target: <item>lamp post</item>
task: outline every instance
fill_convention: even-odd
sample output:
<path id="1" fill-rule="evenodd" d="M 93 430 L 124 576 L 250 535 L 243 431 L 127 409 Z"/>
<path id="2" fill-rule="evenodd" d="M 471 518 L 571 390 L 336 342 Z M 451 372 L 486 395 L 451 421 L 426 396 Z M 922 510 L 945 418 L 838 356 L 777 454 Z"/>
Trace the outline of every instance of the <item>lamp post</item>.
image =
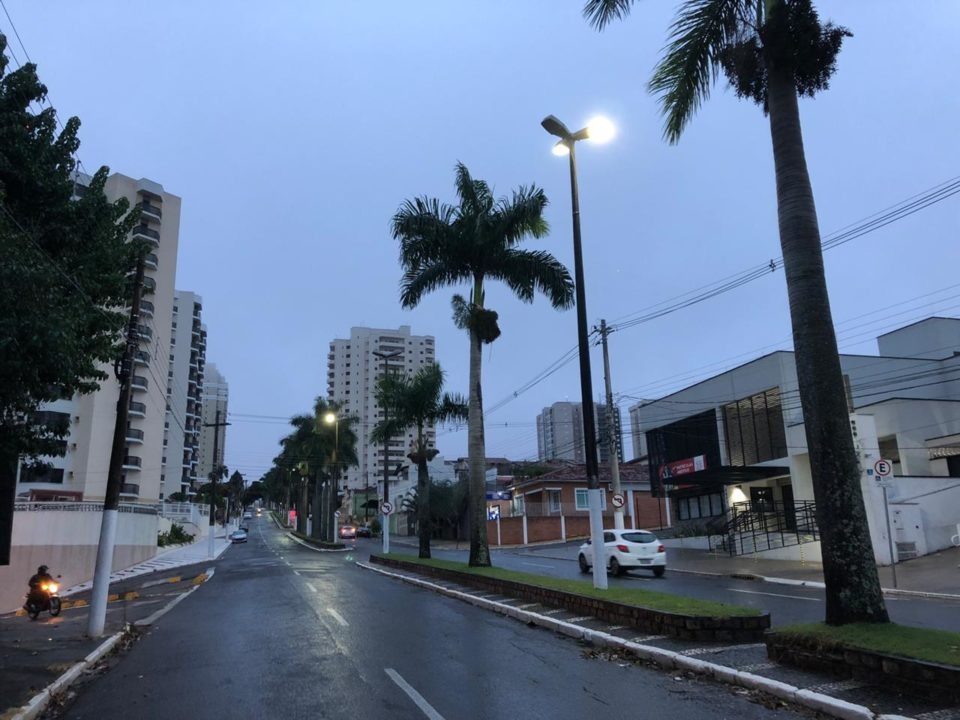
<path id="1" fill-rule="evenodd" d="M 603 537 L 602 503 L 603 493 L 599 486 L 597 447 L 586 310 L 581 238 L 579 199 L 576 164 L 575 146 L 578 141 L 590 139 L 599 142 L 604 142 L 612 138 L 614 131 L 613 125 L 604 118 L 596 118 L 580 131 L 572 132 L 555 116 L 549 115 L 541 123 L 546 131 L 560 139 L 554 146 L 554 154 L 560 156 L 567 155 L 569 159 L 571 189 L 576 299 L 582 410 L 584 428 L 584 444 L 589 504 L 590 533 L 592 554 L 593 582 L 595 588 L 604 589 L 608 587 Z"/>
<path id="2" fill-rule="evenodd" d="M 384 486 L 383 493 L 383 502 L 389 501 L 389 487 L 390 465 L 389 448 L 390 436 L 384 437 L 383 482 Z M 384 352 L 375 350 L 372 354 L 383 361 L 383 378 L 386 378 L 389 367 L 389 360 L 403 354 L 403 350 Z M 389 515 L 382 513 L 381 522 L 383 549 L 384 554 L 389 553 Z M 383 408 L 385 426 L 389 418 L 389 404 L 384 401 Z"/>
<path id="3" fill-rule="evenodd" d="M 333 467 L 330 479 L 328 485 L 329 500 L 330 506 L 328 518 L 329 526 L 332 530 L 332 536 L 329 542 L 337 543 L 338 533 L 336 514 L 337 509 L 336 505 L 338 490 L 338 483 L 339 467 L 337 463 L 337 452 L 339 440 L 339 416 L 334 412 L 327 412 L 323 418 L 325 424 L 333 426 L 335 431 L 335 440 L 331 457 Z"/>

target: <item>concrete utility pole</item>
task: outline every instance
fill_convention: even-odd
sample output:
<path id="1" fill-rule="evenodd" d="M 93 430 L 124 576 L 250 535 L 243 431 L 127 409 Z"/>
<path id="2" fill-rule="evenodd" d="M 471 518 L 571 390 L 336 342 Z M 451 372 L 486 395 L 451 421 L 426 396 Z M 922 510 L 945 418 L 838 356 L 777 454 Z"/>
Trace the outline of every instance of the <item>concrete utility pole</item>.
<path id="1" fill-rule="evenodd" d="M 215 555 L 215 525 L 216 503 L 216 493 L 217 483 L 219 479 L 222 465 L 219 461 L 219 428 L 228 426 L 230 423 L 220 421 L 220 411 L 218 407 L 215 412 L 215 422 L 204 424 L 204 427 L 214 427 L 213 456 L 213 468 L 209 478 L 211 482 L 210 487 L 209 539 L 208 542 L 208 554 L 210 559 L 213 559 Z"/>
<path id="2" fill-rule="evenodd" d="M 612 488 L 614 495 L 621 495 L 621 487 L 619 465 L 619 452 L 620 442 L 619 429 L 615 420 L 612 386 L 607 337 L 610 331 L 603 318 L 600 322 L 600 333 L 602 341 L 607 412 L 607 431 L 606 440 L 611 473 Z M 622 507 L 615 507 L 614 514 L 615 529 L 624 529 L 624 513 Z"/>
<path id="3" fill-rule="evenodd" d="M 383 495 L 383 502 L 389 502 L 389 490 L 390 468 L 389 448 L 390 436 L 384 438 Z M 389 368 L 389 360 L 401 355 L 404 351 L 400 350 L 385 353 L 375 350 L 372 354 L 383 361 L 383 378 L 386 379 Z M 389 552 L 389 515 L 381 514 L 384 553 Z M 385 402 L 383 406 L 384 414 L 384 425 L 389 421 L 389 404 Z"/>
<path id="4" fill-rule="evenodd" d="M 122 466 L 126 451 L 126 430 L 131 393 L 132 364 L 138 347 L 140 306 L 144 280 L 145 252 L 140 252 L 137 261 L 125 349 L 116 371 L 120 387 L 103 510 L 88 621 L 88 635 L 93 638 L 100 637 L 104 631 L 109 584 L 115 545 L 119 500 L 122 481 Z"/>

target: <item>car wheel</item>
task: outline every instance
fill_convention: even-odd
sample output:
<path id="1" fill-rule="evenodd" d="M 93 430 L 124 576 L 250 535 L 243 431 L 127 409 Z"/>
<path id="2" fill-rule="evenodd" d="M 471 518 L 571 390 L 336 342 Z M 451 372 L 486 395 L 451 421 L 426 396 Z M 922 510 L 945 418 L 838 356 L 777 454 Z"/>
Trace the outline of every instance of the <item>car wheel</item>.
<path id="1" fill-rule="evenodd" d="M 612 557 L 610 561 L 609 568 L 609 572 L 611 575 L 618 576 L 622 575 L 624 571 L 621 567 L 618 561 L 615 557 Z"/>
<path id="2" fill-rule="evenodd" d="M 663 577 L 665 573 L 665 569 L 664 565 L 659 567 L 653 567 L 653 573 L 655 577 Z"/>
<path id="3" fill-rule="evenodd" d="M 578 558 L 579 567 L 581 573 L 586 574 L 590 572 L 590 568 L 588 564 L 584 555 L 580 554 Z"/>
<path id="4" fill-rule="evenodd" d="M 51 598 L 49 612 L 51 616 L 56 616 L 60 614 L 61 608 L 61 599 L 54 597 L 56 598 Z"/>

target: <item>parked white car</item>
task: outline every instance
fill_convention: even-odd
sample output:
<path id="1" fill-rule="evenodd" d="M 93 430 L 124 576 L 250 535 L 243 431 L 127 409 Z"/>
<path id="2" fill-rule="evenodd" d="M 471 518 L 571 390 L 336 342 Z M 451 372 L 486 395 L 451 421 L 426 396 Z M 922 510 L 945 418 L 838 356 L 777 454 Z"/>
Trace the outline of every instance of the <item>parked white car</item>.
<path id="1" fill-rule="evenodd" d="M 642 530 L 605 530 L 603 535 L 605 554 L 608 572 L 613 575 L 619 575 L 629 569 L 650 569 L 657 578 L 663 576 L 666 568 L 666 552 L 664 546 L 653 533 Z M 578 561 L 581 572 L 586 573 L 591 571 L 593 554 L 590 539 L 579 548 Z"/>

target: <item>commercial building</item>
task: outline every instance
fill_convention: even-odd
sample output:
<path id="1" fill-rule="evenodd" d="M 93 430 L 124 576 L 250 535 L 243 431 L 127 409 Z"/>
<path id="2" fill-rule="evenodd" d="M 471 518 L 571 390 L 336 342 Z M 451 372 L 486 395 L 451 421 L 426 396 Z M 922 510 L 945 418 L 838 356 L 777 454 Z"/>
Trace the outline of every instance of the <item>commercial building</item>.
<path id="1" fill-rule="evenodd" d="M 202 483 L 206 482 L 216 465 L 223 466 L 226 442 L 226 426 L 229 398 L 229 387 L 226 379 L 218 370 L 215 364 L 207 362 L 204 372 L 200 419 L 201 425 L 197 469 L 197 478 Z M 214 455 L 215 435 L 217 448 L 216 459 Z M 215 427 L 218 417 L 221 424 Z"/>
<path id="2" fill-rule="evenodd" d="M 190 494 L 198 477 L 199 453 L 202 419 L 202 399 L 206 350 L 206 329 L 202 322 L 202 300 L 199 295 L 188 291 L 176 291 L 173 306 L 167 387 L 167 409 L 165 427 L 161 498 L 168 498 L 175 493 Z"/>
<path id="3" fill-rule="evenodd" d="M 132 230 L 132 239 L 148 243 L 150 249 L 146 257 L 144 286 L 139 330 L 139 347 L 134 360 L 121 494 L 121 502 L 156 503 L 160 497 L 170 338 L 180 219 L 180 198 L 165 191 L 160 184 L 146 179 L 137 180 L 120 174 L 112 174 L 106 182 L 105 193 L 110 202 L 123 197 L 141 212 L 141 222 Z M 96 392 L 50 403 L 41 409 L 53 419 L 69 423 L 69 432 L 64 441 L 65 454 L 61 457 L 44 458 L 50 467 L 43 470 L 22 466 L 18 478 L 17 495 L 41 499 L 102 500 L 105 494 L 119 391 L 112 367 L 104 366 L 107 377 Z M 89 179 L 78 175 L 76 191 L 79 196 L 85 193 Z"/>
<path id="4" fill-rule="evenodd" d="M 576 463 L 585 463 L 583 415 L 581 402 L 557 402 L 546 408 L 536 418 L 538 444 L 538 456 L 540 460 L 566 460 Z M 614 408 L 614 412 L 610 413 L 606 404 L 597 402 L 594 406 L 595 425 L 598 444 L 598 454 L 600 462 L 607 463 L 610 457 L 609 437 L 617 438 L 618 459 L 623 463 L 623 451 L 622 444 L 619 440 L 621 432 L 621 418 L 619 406 Z"/>
<path id="5" fill-rule="evenodd" d="M 773 352 L 668 396 L 630 407 L 635 454 L 647 456 L 654 490 L 672 504 L 672 521 L 697 525 L 715 534 L 725 551 L 774 553 L 780 557 L 793 557 L 791 546 L 818 541 L 813 489 L 793 352 Z M 841 355 L 853 436 L 862 469 L 861 482 L 875 551 L 880 562 L 890 562 L 882 485 L 888 485 L 889 515 L 898 557 L 921 555 L 949 545 L 960 515 L 960 484 L 950 478 L 960 477 L 960 319 L 932 317 L 877 337 L 879 355 Z M 893 478 L 880 484 L 874 466 L 880 459 L 890 460 Z"/>
<path id="6" fill-rule="evenodd" d="M 375 398 L 378 380 L 385 372 L 398 373 L 411 377 L 422 368 L 435 362 L 435 340 L 433 336 L 412 335 L 410 326 L 401 326 L 395 329 L 382 329 L 363 327 L 352 327 L 349 339 L 336 339 L 331 342 L 327 365 L 328 397 L 342 406 L 344 413 L 356 419 L 358 466 L 347 469 L 344 485 L 348 490 L 355 491 L 382 487 L 384 461 L 392 470 L 405 461 L 416 436 L 413 428 L 389 440 L 389 456 L 385 457 L 384 444 L 372 445 L 369 440 L 371 432 L 378 422 L 384 418 L 384 412 Z M 435 428 L 428 425 L 426 431 L 429 447 L 435 447 Z"/>

